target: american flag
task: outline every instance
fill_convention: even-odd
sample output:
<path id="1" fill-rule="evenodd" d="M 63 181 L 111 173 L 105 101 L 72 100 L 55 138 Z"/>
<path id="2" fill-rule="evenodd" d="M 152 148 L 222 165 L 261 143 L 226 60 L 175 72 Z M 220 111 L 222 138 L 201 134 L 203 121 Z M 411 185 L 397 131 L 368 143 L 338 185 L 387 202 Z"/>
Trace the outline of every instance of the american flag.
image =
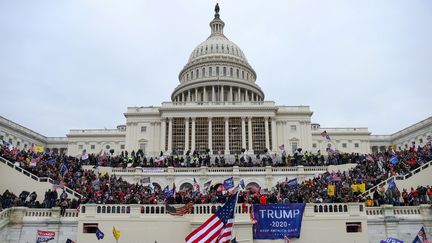
<path id="1" fill-rule="evenodd" d="M 193 206 L 193 202 L 191 201 L 183 206 L 176 208 L 167 204 L 165 207 L 166 207 L 166 210 L 169 214 L 177 216 L 182 216 L 188 213 L 191 213 Z"/>
<path id="2" fill-rule="evenodd" d="M 235 208 L 237 200 L 238 193 L 231 196 L 228 201 L 223 207 L 219 209 L 206 221 L 199 227 L 189 234 L 185 239 L 186 243 L 216 242 L 217 243 L 227 243 L 231 241 L 232 234 L 234 221 L 235 212 Z"/>

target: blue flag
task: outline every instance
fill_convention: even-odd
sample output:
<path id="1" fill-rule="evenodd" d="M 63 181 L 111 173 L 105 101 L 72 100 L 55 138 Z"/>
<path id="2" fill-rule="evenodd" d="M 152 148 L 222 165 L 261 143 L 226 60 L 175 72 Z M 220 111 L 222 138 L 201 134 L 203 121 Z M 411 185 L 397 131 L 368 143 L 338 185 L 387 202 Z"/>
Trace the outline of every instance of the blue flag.
<path id="1" fill-rule="evenodd" d="M 240 184 L 239 184 L 241 188 L 241 189 L 245 189 L 245 183 L 243 179 L 241 179 L 240 182 Z"/>
<path id="2" fill-rule="evenodd" d="M 380 243 L 403 243 L 403 241 L 396 238 L 390 237 L 389 237 L 385 239 L 380 241 Z"/>
<path id="3" fill-rule="evenodd" d="M 68 171 L 68 169 L 65 163 L 62 163 L 60 170 L 60 173 L 63 174 Z"/>
<path id="4" fill-rule="evenodd" d="M 297 178 L 296 178 L 289 180 L 287 184 L 288 184 L 288 187 L 292 189 L 293 188 L 294 188 L 298 185 Z"/>
<path id="5" fill-rule="evenodd" d="M 172 197 L 173 195 L 173 191 L 171 190 L 169 190 L 169 186 L 166 186 L 163 191 L 164 195 L 167 197 Z"/>
<path id="6" fill-rule="evenodd" d="M 104 238 L 104 233 L 98 228 L 96 232 L 96 236 L 98 240 L 100 240 Z"/>
<path id="7" fill-rule="evenodd" d="M 229 178 L 225 180 L 224 179 L 224 183 L 223 185 L 226 190 L 227 190 L 234 187 L 234 182 L 233 177 L 231 177 Z"/>
<path id="8" fill-rule="evenodd" d="M 391 157 L 389 161 L 394 165 L 398 163 L 399 162 L 397 157 L 395 156 L 392 157 L 392 159 Z"/>
<path id="9" fill-rule="evenodd" d="M 388 181 L 388 185 L 389 183 L 388 188 L 393 191 L 396 187 L 396 185 L 394 179 L 395 178 L 391 178 L 389 182 Z"/>

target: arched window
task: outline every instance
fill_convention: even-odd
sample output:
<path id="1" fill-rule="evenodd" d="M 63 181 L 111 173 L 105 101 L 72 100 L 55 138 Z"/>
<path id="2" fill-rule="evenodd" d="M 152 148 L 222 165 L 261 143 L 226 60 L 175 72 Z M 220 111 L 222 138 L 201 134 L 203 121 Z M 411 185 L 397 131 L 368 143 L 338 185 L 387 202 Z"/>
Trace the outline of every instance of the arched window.
<path id="1" fill-rule="evenodd" d="M 202 77 L 205 77 L 205 68 L 202 68 L 202 75 L 201 73 Z"/>
<path id="2" fill-rule="evenodd" d="M 239 69 L 236 69 L 236 76 L 238 79 L 240 75 L 239 74 Z"/>
<path id="3" fill-rule="evenodd" d="M 233 74 L 233 68 L 230 68 L 230 75 L 232 78 Z"/>
<path id="4" fill-rule="evenodd" d="M 212 69 L 212 67 L 209 67 L 209 75 L 207 76 L 213 76 Z"/>
<path id="5" fill-rule="evenodd" d="M 245 75 L 243 74 L 245 74 L 243 70 L 242 72 L 242 79 L 246 78 L 245 77 Z"/>
<path id="6" fill-rule="evenodd" d="M 186 182 L 180 185 L 180 191 L 185 190 L 185 189 L 192 190 L 193 188 L 192 184 L 187 182 Z"/>
<path id="7" fill-rule="evenodd" d="M 191 71 L 191 79 L 193 79 L 193 75 L 194 73 L 195 72 Z"/>
<path id="8" fill-rule="evenodd" d="M 198 78 L 199 70 L 197 68 L 195 78 Z"/>
<path id="9" fill-rule="evenodd" d="M 223 76 L 226 76 L 226 67 L 223 67 Z"/>
<path id="10" fill-rule="evenodd" d="M 219 67 L 216 67 L 216 75 L 219 76 Z"/>

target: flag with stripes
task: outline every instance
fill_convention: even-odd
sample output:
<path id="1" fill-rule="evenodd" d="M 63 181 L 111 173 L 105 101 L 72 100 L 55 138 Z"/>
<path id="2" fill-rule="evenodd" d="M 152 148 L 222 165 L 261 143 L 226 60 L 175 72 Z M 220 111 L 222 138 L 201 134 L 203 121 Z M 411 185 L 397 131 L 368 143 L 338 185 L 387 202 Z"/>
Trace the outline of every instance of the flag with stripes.
<path id="1" fill-rule="evenodd" d="M 229 243 L 231 240 L 233 228 L 235 212 L 235 208 L 237 200 L 237 193 L 230 197 L 228 201 L 224 206 L 219 209 L 207 220 L 199 227 L 192 232 L 185 238 L 185 242 L 188 243 L 213 242 L 220 243 Z"/>
<path id="2" fill-rule="evenodd" d="M 182 216 L 188 213 L 191 213 L 193 206 L 193 202 L 191 201 L 183 206 L 176 208 L 168 204 L 164 207 L 166 207 L 166 211 L 170 214 L 176 216 Z"/>

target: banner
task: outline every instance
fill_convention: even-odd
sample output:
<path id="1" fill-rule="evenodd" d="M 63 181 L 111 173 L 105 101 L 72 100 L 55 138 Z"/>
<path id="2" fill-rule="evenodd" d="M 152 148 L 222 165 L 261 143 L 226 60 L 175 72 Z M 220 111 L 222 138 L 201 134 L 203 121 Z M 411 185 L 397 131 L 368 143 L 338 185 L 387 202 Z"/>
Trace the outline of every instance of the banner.
<path id="1" fill-rule="evenodd" d="M 380 243 L 403 243 L 403 241 L 396 238 L 388 237 L 390 238 L 387 238 L 383 240 L 380 241 Z"/>
<path id="2" fill-rule="evenodd" d="M 166 168 L 156 167 L 144 167 L 143 169 L 142 167 L 142 172 L 145 173 L 163 173 L 165 169 Z"/>
<path id="3" fill-rule="evenodd" d="M 254 219 L 256 220 L 256 224 L 254 224 L 254 239 L 284 239 L 286 237 L 293 238 L 291 237 L 299 238 L 303 213 L 305 207 L 305 203 L 295 203 L 291 204 L 254 204 L 253 207 Z"/>
<path id="4" fill-rule="evenodd" d="M 53 231 L 47 231 L 37 230 L 37 234 L 36 241 L 38 243 L 43 242 L 47 242 L 54 239 L 55 237 L 55 232 Z"/>

